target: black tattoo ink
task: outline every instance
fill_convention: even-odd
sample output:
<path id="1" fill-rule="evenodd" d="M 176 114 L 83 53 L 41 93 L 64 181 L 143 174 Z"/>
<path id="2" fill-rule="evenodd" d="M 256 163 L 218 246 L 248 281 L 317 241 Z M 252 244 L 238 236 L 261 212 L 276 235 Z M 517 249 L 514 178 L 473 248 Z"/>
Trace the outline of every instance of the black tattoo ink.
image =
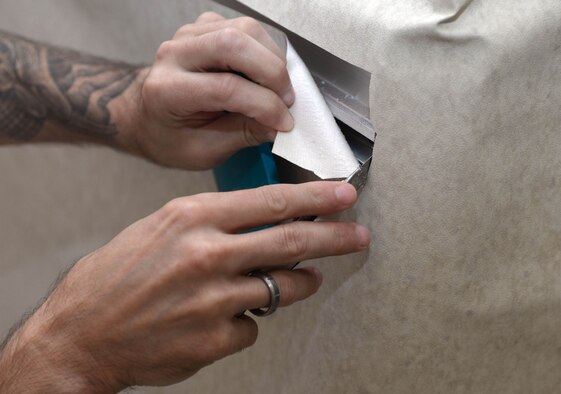
<path id="1" fill-rule="evenodd" d="M 47 120 L 55 120 L 67 129 L 92 136 L 105 137 L 114 136 L 118 131 L 111 118 L 108 106 L 111 101 L 121 95 L 135 81 L 139 68 L 130 65 L 115 62 L 69 50 L 32 42 L 20 37 L 0 32 L 0 134 L 19 140 L 28 140 L 37 135 Z"/>

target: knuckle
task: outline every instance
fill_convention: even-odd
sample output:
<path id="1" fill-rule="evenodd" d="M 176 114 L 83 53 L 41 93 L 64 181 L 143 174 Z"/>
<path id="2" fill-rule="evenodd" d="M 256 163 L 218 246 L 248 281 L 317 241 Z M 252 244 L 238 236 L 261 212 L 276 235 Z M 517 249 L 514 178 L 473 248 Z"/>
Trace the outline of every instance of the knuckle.
<path id="1" fill-rule="evenodd" d="M 257 189 L 261 199 L 266 210 L 273 214 L 275 216 L 279 218 L 285 218 L 289 210 L 289 205 L 288 198 L 285 192 L 283 192 L 281 188 L 277 187 L 265 187 Z"/>
<path id="2" fill-rule="evenodd" d="M 167 40 L 169 41 L 164 41 L 159 47 L 156 53 L 156 61 L 163 61 L 170 58 L 174 56 L 174 53 L 176 49 L 176 43 L 171 40 Z"/>
<path id="3" fill-rule="evenodd" d="M 227 102 L 231 100 L 235 93 L 237 88 L 237 77 L 232 74 L 227 73 L 220 76 L 220 80 L 218 82 L 218 86 L 216 92 L 218 99 L 224 102 Z"/>
<path id="4" fill-rule="evenodd" d="M 175 37 L 193 35 L 195 27 L 193 25 L 189 24 L 183 26 L 178 29 L 175 35 Z"/>
<path id="5" fill-rule="evenodd" d="M 167 216 L 171 224 L 178 225 L 182 227 L 190 227 L 204 220 L 204 214 L 205 208 L 203 203 L 199 200 L 190 196 L 189 198 L 176 198 L 167 203 L 162 209 L 165 216 Z"/>
<path id="6" fill-rule="evenodd" d="M 277 95 L 270 91 L 270 96 L 265 100 L 263 102 L 263 107 L 261 116 L 262 122 L 271 125 L 281 125 L 288 110 L 288 109 Z"/>
<path id="7" fill-rule="evenodd" d="M 287 70 L 287 65 L 286 61 L 276 56 L 271 60 L 270 65 L 270 69 L 273 74 L 274 77 L 279 80 L 279 81 L 288 83 L 289 82 L 289 78 Z"/>
<path id="8" fill-rule="evenodd" d="M 305 237 L 300 230 L 297 229 L 297 226 L 292 225 L 285 225 L 280 227 L 280 233 L 278 242 L 280 247 L 289 258 L 293 261 L 301 260 L 305 254 L 308 246 L 307 241 Z"/>
<path id="9" fill-rule="evenodd" d="M 216 262 L 215 255 L 216 257 L 215 247 L 210 242 L 200 241 L 195 244 L 194 246 L 192 242 L 189 242 L 185 249 L 189 257 L 188 256 L 187 270 L 189 275 L 193 277 L 206 277 L 215 272 L 216 266 Z"/>
<path id="10" fill-rule="evenodd" d="M 246 44 L 245 36 L 243 32 L 237 29 L 233 28 L 224 28 L 216 33 L 215 42 L 216 49 L 221 53 L 239 52 L 243 50 Z"/>
<path id="11" fill-rule="evenodd" d="M 272 56 L 269 62 L 268 73 L 268 77 L 267 77 L 272 85 L 272 88 L 278 92 L 283 93 L 291 88 L 291 82 L 285 61 L 280 58 L 276 56 Z"/>
<path id="12" fill-rule="evenodd" d="M 196 250 L 190 250 L 189 256 L 187 260 L 182 262 L 181 267 L 178 271 L 182 274 L 182 277 L 189 278 L 195 278 L 199 279 L 204 278 L 208 275 L 206 275 L 210 269 L 208 261 L 203 258 Z"/>
<path id="13" fill-rule="evenodd" d="M 204 11 L 199 17 L 199 19 L 206 19 L 204 20 L 220 18 L 222 17 L 217 13 L 212 11 Z"/>
<path id="14" fill-rule="evenodd" d="M 256 19 L 250 17 L 244 16 L 246 17 L 241 17 L 237 19 L 236 23 L 239 28 L 244 31 L 253 35 L 260 34 L 265 31 L 264 30 L 262 26 Z"/>
<path id="15" fill-rule="evenodd" d="M 170 201 L 164 205 L 161 209 L 162 212 L 167 216 L 173 217 L 180 216 L 180 212 L 183 206 L 183 199 L 181 198 L 175 198 Z"/>

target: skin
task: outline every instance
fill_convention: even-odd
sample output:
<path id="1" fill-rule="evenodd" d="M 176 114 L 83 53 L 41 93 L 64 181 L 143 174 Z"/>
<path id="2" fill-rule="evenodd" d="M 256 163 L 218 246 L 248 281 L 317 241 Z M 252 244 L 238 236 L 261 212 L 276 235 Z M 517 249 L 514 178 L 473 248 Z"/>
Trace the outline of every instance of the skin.
<path id="1" fill-rule="evenodd" d="M 354 223 L 312 222 L 288 223 L 246 234 L 243 230 L 307 215 L 330 215 L 352 207 L 358 195 L 351 185 L 335 182 L 316 182 L 298 185 L 278 185 L 230 193 L 211 193 L 175 199 L 153 214 L 131 225 L 106 245 L 77 262 L 30 317 L 14 328 L 0 351 L 0 392 L 114 393 L 134 385 L 168 385 L 188 378 L 205 366 L 254 344 L 259 333 L 255 321 L 239 312 L 269 305 L 269 291 L 260 279 L 246 276 L 256 269 L 269 270 L 281 288 L 281 306 L 287 306 L 313 295 L 323 282 L 318 268 L 282 269 L 298 261 L 365 250 L 370 242 L 368 230 Z M 246 17 L 228 21 L 216 14 L 204 14 L 193 24 L 182 27 L 171 40 L 162 44 L 151 67 L 134 67 L 39 44 L 12 35 L 0 34 L 0 143 L 64 141 L 102 143 L 165 165 L 188 169 L 205 169 L 213 167 L 241 148 L 273 139 L 277 131 L 289 131 L 294 123 L 287 109 L 295 100 L 283 53 L 257 22 Z"/>

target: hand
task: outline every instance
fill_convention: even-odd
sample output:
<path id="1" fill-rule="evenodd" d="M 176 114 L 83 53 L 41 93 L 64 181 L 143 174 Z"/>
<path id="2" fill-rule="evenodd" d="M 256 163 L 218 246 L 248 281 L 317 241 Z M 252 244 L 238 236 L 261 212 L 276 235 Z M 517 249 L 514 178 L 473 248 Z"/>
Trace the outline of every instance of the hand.
<path id="1" fill-rule="evenodd" d="M 131 149 L 160 164 L 187 169 L 207 169 L 215 166 L 242 148 L 274 140 L 277 131 L 290 131 L 294 125 L 289 110 L 295 99 L 287 69 L 285 55 L 259 23 L 249 17 L 227 20 L 215 13 L 205 13 L 193 24 L 182 27 L 171 40 L 163 43 L 157 52 L 153 66 L 144 72 L 146 76 L 139 91 L 140 100 L 129 100 L 136 107 L 126 110 L 126 114 L 135 114 L 135 121 L 129 129 L 128 138 Z"/>
<path id="2" fill-rule="evenodd" d="M 253 344 L 257 337 L 257 325 L 249 316 L 235 317 L 240 311 L 268 306 L 269 294 L 263 281 L 245 275 L 256 269 L 269 269 L 281 288 L 281 307 L 313 295 L 321 284 L 321 275 L 316 269 L 307 268 L 290 271 L 280 267 L 303 260 L 360 251 L 368 247 L 369 233 L 364 227 L 349 223 L 319 222 L 299 222 L 281 225 L 251 233 L 239 234 L 244 230 L 304 215 L 328 215 L 350 208 L 356 200 L 356 192 L 351 185 L 338 182 L 318 182 L 298 185 L 277 185 L 246 191 L 200 195 L 174 200 L 152 215 L 132 225 L 105 246 L 79 261 L 41 307 L 16 334 L 0 357 L 0 371 L 15 369 L 21 381 L 40 388 L 39 392 L 65 392 L 59 387 L 47 383 L 75 384 L 68 392 L 114 392 L 132 385 L 167 385 L 187 378 L 204 366 Z M 0 377 L 0 389 L 5 388 L 1 383 L 18 381 Z"/>

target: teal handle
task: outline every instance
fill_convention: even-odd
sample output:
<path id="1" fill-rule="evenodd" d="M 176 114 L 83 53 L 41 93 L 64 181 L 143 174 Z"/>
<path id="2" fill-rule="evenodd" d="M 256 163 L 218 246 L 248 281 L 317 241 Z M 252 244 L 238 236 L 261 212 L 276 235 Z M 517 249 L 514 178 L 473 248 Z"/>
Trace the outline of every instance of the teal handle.
<path id="1" fill-rule="evenodd" d="M 238 152 L 220 166 L 214 170 L 214 174 L 217 187 L 220 192 L 224 192 L 254 188 L 279 183 L 279 178 L 277 169 L 272 152 L 272 144 L 268 143 L 257 147 L 247 148 Z M 255 231 L 271 226 L 265 226 L 248 231 L 248 232 Z"/>
<path id="2" fill-rule="evenodd" d="M 272 144 L 267 143 L 256 147 L 247 148 L 240 151 L 214 170 L 215 179 L 218 190 L 222 192 L 247 189 L 256 188 L 262 186 L 279 183 L 279 178 L 277 169 L 272 152 Z"/>

